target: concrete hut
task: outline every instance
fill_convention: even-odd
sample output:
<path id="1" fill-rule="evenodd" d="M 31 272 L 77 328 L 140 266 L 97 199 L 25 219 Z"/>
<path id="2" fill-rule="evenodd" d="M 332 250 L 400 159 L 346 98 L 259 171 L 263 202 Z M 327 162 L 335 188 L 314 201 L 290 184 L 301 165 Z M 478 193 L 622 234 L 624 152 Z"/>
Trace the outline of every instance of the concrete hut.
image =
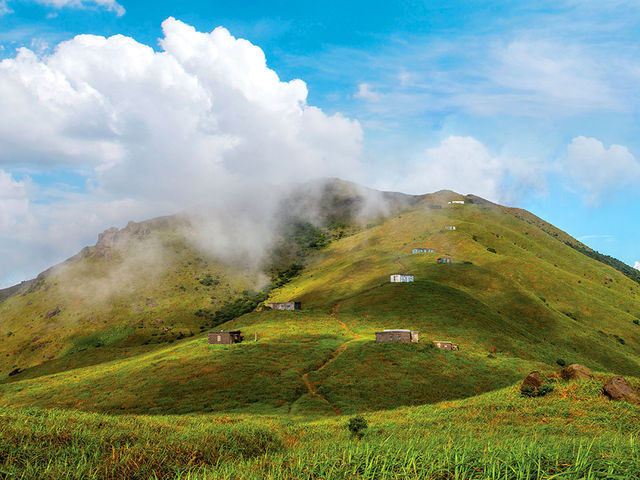
<path id="1" fill-rule="evenodd" d="M 456 230 L 456 226 L 445 226 L 444 229 L 446 231 L 454 231 Z"/>
<path id="2" fill-rule="evenodd" d="M 376 343 L 386 343 L 390 342 L 409 343 L 411 342 L 416 343 L 418 342 L 418 332 L 404 329 L 397 329 L 393 330 L 384 330 L 380 332 L 375 332 L 376 338 Z"/>
<path id="3" fill-rule="evenodd" d="M 413 254 L 420 253 L 434 253 L 435 250 L 432 248 L 414 248 L 412 251 Z"/>
<path id="4" fill-rule="evenodd" d="M 437 259 L 437 263 L 440 264 L 450 264 L 452 263 L 452 259 L 449 257 L 442 257 Z"/>
<path id="5" fill-rule="evenodd" d="M 397 283 L 414 282 L 414 276 L 412 275 L 400 274 L 393 274 L 391 275 L 390 276 L 390 282 L 393 283 Z"/>
<path id="6" fill-rule="evenodd" d="M 459 350 L 459 346 L 449 341 L 432 341 L 433 345 L 437 348 L 448 350 L 457 351 Z"/>
<path id="7" fill-rule="evenodd" d="M 459 204 L 464 205 L 465 203 L 464 201 L 456 200 L 452 201 L 449 201 L 448 204 Z"/>
<path id="8" fill-rule="evenodd" d="M 208 344 L 231 344 L 238 343 L 242 342 L 244 338 L 241 334 L 241 330 L 236 330 L 232 331 L 212 331 L 208 332 Z"/>
<path id="9" fill-rule="evenodd" d="M 301 302 L 293 302 L 289 301 L 291 302 L 276 302 L 268 303 L 267 306 L 272 309 L 275 310 L 301 310 Z"/>

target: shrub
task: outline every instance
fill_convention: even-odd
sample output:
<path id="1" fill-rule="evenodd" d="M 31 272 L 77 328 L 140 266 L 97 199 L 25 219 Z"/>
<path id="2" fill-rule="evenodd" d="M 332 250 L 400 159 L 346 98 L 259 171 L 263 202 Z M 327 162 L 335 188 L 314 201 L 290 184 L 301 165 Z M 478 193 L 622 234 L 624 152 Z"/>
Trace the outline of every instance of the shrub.
<path id="1" fill-rule="evenodd" d="M 556 361 L 557 364 L 562 367 L 566 366 L 566 363 L 564 359 L 558 358 Z"/>
<path id="2" fill-rule="evenodd" d="M 216 286 L 220 283 L 218 279 L 214 279 L 211 274 L 206 274 L 203 278 L 199 279 L 199 283 L 200 283 L 205 286 Z"/>
<path id="3" fill-rule="evenodd" d="M 537 392 L 537 396 L 544 396 L 550 393 L 554 390 L 554 386 L 551 384 L 544 384 L 539 387 Z"/>
<path id="4" fill-rule="evenodd" d="M 531 385 L 522 385 L 520 389 L 521 393 L 522 396 L 531 397 L 536 397 L 537 395 L 537 390 Z"/>
<path id="5" fill-rule="evenodd" d="M 636 319 L 634 319 L 633 322 L 636 325 L 640 325 L 640 320 Z"/>
<path id="6" fill-rule="evenodd" d="M 352 435 L 359 439 L 363 437 L 368 426 L 367 422 L 365 418 L 361 416 L 357 416 L 350 419 L 348 424 L 348 428 Z"/>
<path id="7" fill-rule="evenodd" d="M 486 251 L 488 251 L 495 254 L 496 253 L 497 253 L 495 249 L 491 247 L 490 247 L 486 249 L 488 250 Z"/>
<path id="8" fill-rule="evenodd" d="M 544 384 L 537 388 L 537 389 L 531 385 L 522 385 L 520 390 L 522 396 L 529 397 L 539 397 L 544 396 L 550 393 L 554 390 L 554 386 L 551 384 Z"/>

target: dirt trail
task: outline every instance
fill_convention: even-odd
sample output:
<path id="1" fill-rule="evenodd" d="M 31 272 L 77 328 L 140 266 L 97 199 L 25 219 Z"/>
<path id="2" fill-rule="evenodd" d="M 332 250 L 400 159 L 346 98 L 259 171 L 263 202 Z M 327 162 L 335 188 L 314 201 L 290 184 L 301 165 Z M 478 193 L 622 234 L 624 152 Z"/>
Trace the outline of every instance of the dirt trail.
<path id="1" fill-rule="evenodd" d="M 360 338 L 358 334 L 351 332 L 346 324 L 336 318 L 340 307 L 340 303 L 337 303 L 332 309 L 330 316 L 330 318 L 336 320 L 345 330 L 349 334 L 354 335 L 351 339 L 344 342 L 332 353 L 329 359 L 318 368 L 315 372 L 320 372 L 328 365 L 339 357 L 347 349 L 348 344 Z M 302 375 L 302 379 L 310 395 L 318 397 L 321 400 L 329 405 L 337 415 L 341 414 L 339 409 L 331 404 L 326 398 L 317 392 L 317 388 L 308 378 L 309 374 L 314 372 L 309 372 Z"/>
<path id="2" fill-rule="evenodd" d="M 408 268 L 398 259 L 394 262 L 400 267 L 402 271 L 401 273 L 403 274 L 407 274 L 408 270 Z"/>

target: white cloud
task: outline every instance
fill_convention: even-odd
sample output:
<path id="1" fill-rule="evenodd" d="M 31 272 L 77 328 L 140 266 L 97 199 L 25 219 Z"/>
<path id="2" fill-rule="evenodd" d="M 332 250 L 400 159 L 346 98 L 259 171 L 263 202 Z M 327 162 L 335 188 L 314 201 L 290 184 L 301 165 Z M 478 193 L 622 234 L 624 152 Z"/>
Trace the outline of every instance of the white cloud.
<path id="1" fill-rule="evenodd" d="M 7 172 L 0 169 L 0 231 L 5 231 L 16 228 L 19 224 L 23 222 L 27 215 L 29 202 L 27 187 L 29 180 L 17 181 Z"/>
<path id="2" fill-rule="evenodd" d="M 13 12 L 11 8 L 9 6 L 7 0 L 0 0 L 0 16 L 11 13 Z"/>
<path id="3" fill-rule="evenodd" d="M 358 86 L 358 91 L 354 95 L 355 98 L 376 102 L 380 99 L 380 95 L 372 89 L 370 85 L 366 83 L 360 83 Z"/>
<path id="4" fill-rule="evenodd" d="M 0 62 L 0 111 L 12 113 L 0 116 L 0 166 L 27 167 L 36 171 L 70 168 L 91 172 L 88 192 L 53 204 L 32 206 L 33 226 L 29 235 L 49 229 L 60 231 L 46 237 L 62 249 L 56 256 L 74 254 L 88 235 L 95 239 L 96 229 L 158 214 L 164 214 L 207 200 L 216 205 L 233 205 L 232 192 L 245 188 L 248 201 L 265 208 L 265 197 L 258 198 L 257 184 L 297 182 L 320 176 L 354 177 L 358 174 L 363 135 L 359 124 L 338 114 L 328 115 L 307 103 L 307 86 L 302 80 L 281 81 L 276 73 L 267 67 L 263 51 L 246 40 L 235 38 L 221 26 L 210 33 L 197 32 L 193 27 L 171 18 L 164 21 L 160 53 L 121 34 L 108 38 L 82 34 L 57 46 L 53 55 L 42 57 L 23 47 L 15 57 Z M 264 195 L 276 198 L 279 193 L 271 189 Z M 14 236 L 15 248 L 27 248 Z M 0 281 L 8 273 L 0 265 Z M 91 219 L 83 211 L 95 212 Z"/>
<path id="5" fill-rule="evenodd" d="M 627 147 L 613 144 L 607 149 L 602 142 L 594 138 L 580 136 L 574 138 L 568 146 L 567 151 L 566 167 L 569 175 L 585 192 L 589 203 L 596 204 L 605 196 L 640 182 L 640 164 Z"/>
<path id="6" fill-rule="evenodd" d="M 634 267 L 635 269 L 640 270 L 640 262 L 636 261 Z"/>
<path id="7" fill-rule="evenodd" d="M 408 192 L 418 194 L 441 189 L 450 189 L 463 194 L 474 194 L 492 201 L 511 201 L 517 192 L 521 193 L 525 190 L 534 189 L 538 190 L 544 187 L 543 171 L 535 162 L 506 156 L 492 156 L 486 147 L 473 137 L 449 136 L 436 147 L 427 149 L 422 157 L 409 166 L 409 171 L 404 172 L 403 179 L 396 181 L 396 187 Z"/>
<path id="8" fill-rule="evenodd" d="M 98 7 L 114 12 L 117 16 L 121 16 L 125 14 L 125 10 L 124 7 L 114 0 L 36 0 L 36 2 L 45 5 L 60 9 L 65 7 L 72 8 L 93 8 Z"/>

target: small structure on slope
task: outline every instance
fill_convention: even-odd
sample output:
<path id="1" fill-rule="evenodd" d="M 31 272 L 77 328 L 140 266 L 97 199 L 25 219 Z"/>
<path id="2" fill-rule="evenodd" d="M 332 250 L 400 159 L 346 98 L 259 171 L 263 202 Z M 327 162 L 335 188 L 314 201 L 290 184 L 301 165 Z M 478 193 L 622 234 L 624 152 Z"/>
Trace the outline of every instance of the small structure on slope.
<path id="1" fill-rule="evenodd" d="M 445 226 L 444 229 L 446 231 L 454 231 L 456 230 L 456 226 Z"/>
<path id="2" fill-rule="evenodd" d="M 394 274 L 390 275 L 390 282 L 393 283 L 414 282 L 414 276 L 412 275 L 400 274 Z"/>
<path id="3" fill-rule="evenodd" d="M 449 341 L 432 341 L 433 345 L 437 348 L 448 350 L 457 351 L 459 350 L 459 346 Z"/>
<path id="4" fill-rule="evenodd" d="M 276 302 L 268 303 L 267 306 L 272 309 L 275 310 L 301 310 L 301 302 L 293 302 L 289 301 L 291 302 Z"/>
<path id="5" fill-rule="evenodd" d="M 380 332 L 375 332 L 376 338 L 376 343 L 386 343 L 391 342 L 410 343 L 410 342 L 417 343 L 418 341 L 418 332 L 410 330 L 402 329 L 390 329 L 388 330 L 384 330 Z"/>
<path id="6" fill-rule="evenodd" d="M 452 259 L 449 257 L 441 257 L 437 259 L 437 263 L 440 264 L 450 264 L 452 263 Z"/>
<path id="7" fill-rule="evenodd" d="M 420 253 L 434 253 L 435 250 L 432 248 L 414 248 L 412 251 L 413 254 Z"/>
<path id="8" fill-rule="evenodd" d="M 442 208 L 442 206 L 440 205 L 429 205 L 429 208 L 433 210 L 443 209 Z"/>
<path id="9" fill-rule="evenodd" d="M 464 205 L 465 203 L 464 201 L 456 200 L 452 201 L 449 201 L 448 204 L 460 204 Z"/>
<path id="10" fill-rule="evenodd" d="M 241 334 L 241 330 L 236 330 L 232 331 L 212 331 L 208 332 L 208 344 L 231 344 L 238 343 L 242 342 L 244 338 Z"/>

